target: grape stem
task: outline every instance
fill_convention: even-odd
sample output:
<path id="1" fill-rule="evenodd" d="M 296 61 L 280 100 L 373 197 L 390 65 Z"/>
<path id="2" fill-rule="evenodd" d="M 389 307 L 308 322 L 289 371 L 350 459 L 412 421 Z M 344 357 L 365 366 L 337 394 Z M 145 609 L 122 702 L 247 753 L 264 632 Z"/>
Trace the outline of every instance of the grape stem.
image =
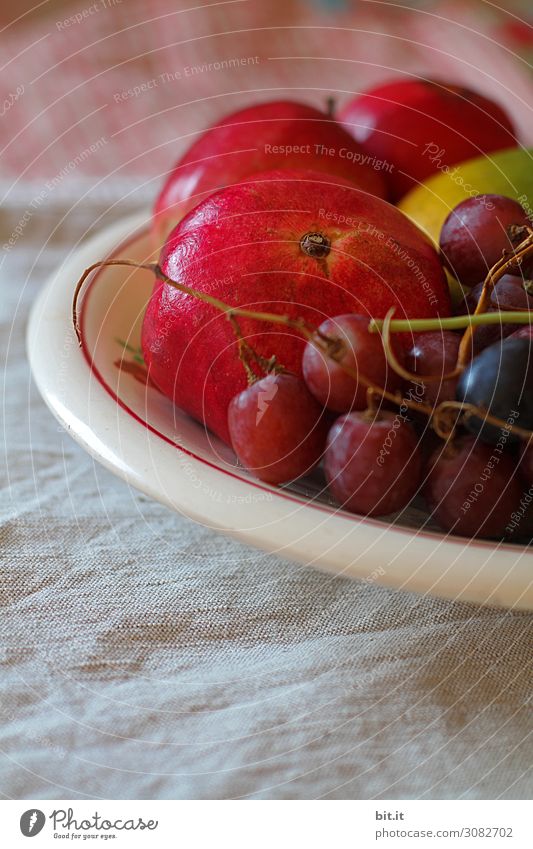
<path id="1" fill-rule="evenodd" d="M 455 330 L 466 328 L 470 326 L 479 326 L 506 323 L 529 325 L 533 323 L 533 311 L 523 310 L 519 311 L 499 312 L 455 316 L 447 318 L 397 319 L 392 319 L 388 325 L 389 332 L 409 332 Z M 369 325 L 370 332 L 381 332 L 385 326 L 386 318 L 384 319 L 371 319 Z"/>
<path id="2" fill-rule="evenodd" d="M 214 307 L 226 315 L 228 319 L 236 316 L 252 318 L 257 320 L 283 324 L 300 332 L 307 338 L 312 338 L 315 328 L 300 318 L 294 319 L 287 315 L 265 312 L 258 312 L 232 306 L 204 292 L 195 289 L 173 280 L 163 273 L 159 265 L 155 262 L 145 263 L 138 263 L 132 260 L 121 259 L 119 260 L 104 260 L 93 264 L 86 269 L 78 282 L 73 296 L 72 315 L 73 323 L 78 341 L 81 346 L 81 336 L 77 306 L 82 289 L 89 275 L 98 268 L 110 266 L 124 266 L 149 270 L 155 274 L 156 278 L 168 284 L 182 293 L 193 297 Z"/>
<path id="3" fill-rule="evenodd" d="M 251 385 L 260 378 L 253 368 L 253 364 L 256 364 L 264 374 L 273 374 L 286 373 L 286 369 L 278 363 L 275 355 L 267 359 L 256 352 L 254 348 L 250 345 L 243 336 L 239 325 L 234 315 L 229 315 L 228 317 L 237 340 L 240 359 L 245 371 L 249 385 Z"/>
<path id="4" fill-rule="evenodd" d="M 442 401 L 435 409 L 438 416 L 444 416 L 455 411 L 466 419 L 477 418 L 481 418 L 489 424 L 507 431 L 511 432 L 524 439 L 529 440 L 533 434 L 528 430 L 517 425 L 512 425 L 490 414 L 487 410 L 477 407 L 473 404 L 461 401 L 450 401 Z M 440 435 L 436 427 L 435 429 L 438 435 Z"/>
<path id="5" fill-rule="evenodd" d="M 510 255 L 505 250 L 502 257 L 489 271 L 485 279 L 480 297 L 476 306 L 473 317 L 485 313 L 490 301 L 490 297 L 495 285 L 507 272 L 520 271 L 524 259 L 533 254 L 533 230 L 526 226 L 522 230 L 528 234 L 517 246 Z M 466 329 L 461 340 L 458 353 L 457 368 L 463 369 L 470 359 L 472 346 L 472 339 L 476 325 L 470 324 Z"/>
<path id="6" fill-rule="evenodd" d="M 328 336 L 301 318 L 293 318 L 286 314 L 255 311 L 229 305 L 217 298 L 173 280 L 164 274 L 157 262 L 141 263 L 127 259 L 100 261 L 89 266 L 80 277 L 74 292 L 72 308 L 72 321 L 80 347 L 82 340 L 79 318 L 78 304 L 84 284 L 92 272 L 101 267 L 118 266 L 149 270 L 160 280 L 177 290 L 212 306 L 224 314 L 232 326 L 239 348 L 239 354 L 250 384 L 258 378 L 251 366 L 252 360 L 267 373 L 284 370 L 274 358 L 266 359 L 257 354 L 243 337 L 236 319 L 242 317 L 282 325 L 295 330 L 327 356 L 335 360 L 350 377 L 367 387 L 367 396 L 377 395 L 399 406 L 422 412 L 430 418 L 435 432 L 445 440 L 452 436 L 460 415 L 485 417 L 492 424 L 509 430 L 526 439 L 533 437 L 533 433 L 492 416 L 482 409 L 456 402 L 443 402 L 436 407 L 405 397 L 400 392 L 392 393 L 376 385 L 342 361 L 347 348 L 341 338 Z M 495 282 L 510 268 L 518 269 L 524 257 L 533 253 L 533 231 L 528 228 L 529 236 L 517 248 L 512 258 L 504 257 L 490 271 L 485 281 L 483 291 L 474 314 L 449 318 L 392 320 L 393 310 L 383 320 L 371 319 L 369 326 L 371 332 L 385 331 L 384 340 L 385 351 L 393 367 L 402 375 L 402 369 L 392 351 L 389 335 L 391 331 L 398 332 L 457 329 L 466 328 L 461 345 L 467 335 L 472 333 L 475 326 L 505 322 L 520 324 L 532 324 L 533 311 L 483 313 L 478 309 L 485 292 L 485 303 Z M 431 377 L 411 375 L 404 370 L 407 378 L 419 383 Z M 463 369 L 458 357 L 457 369 L 439 379 L 452 378 Z"/>
<path id="7" fill-rule="evenodd" d="M 253 350 L 243 338 L 239 327 L 236 333 L 235 321 L 237 317 L 244 317 L 286 326 L 299 332 L 306 340 L 311 341 L 321 352 L 335 360 L 348 375 L 365 386 L 369 392 L 387 399 L 399 406 L 404 406 L 422 412 L 431 417 L 433 410 L 431 406 L 402 396 L 401 392 L 391 393 L 373 383 L 354 369 L 341 361 L 346 350 L 345 343 L 337 337 L 329 337 L 301 318 L 294 319 L 285 314 L 259 312 L 229 305 L 217 298 L 173 280 L 164 274 L 157 263 L 138 263 L 126 260 L 104 260 L 93 264 L 86 269 L 78 282 L 73 296 L 72 317 L 74 327 L 80 346 L 82 341 L 79 319 L 78 303 L 84 284 L 92 272 L 99 268 L 109 266 L 124 266 L 149 270 L 153 272 L 157 278 L 179 291 L 211 305 L 226 315 L 233 327 L 239 347 L 239 352 L 249 384 L 257 378 L 251 367 L 249 356 Z M 276 369 L 275 361 L 265 360 L 254 352 L 254 360 L 264 368 L 267 373 Z"/>
<path id="8" fill-rule="evenodd" d="M 487 313 L 486 309 L 494 286 L 506 273 L 519 271 L 524 260 L 533 254 L 533 230 L 527 226 L 522 229 L 529 234 L 516 248 L 511 255 L 506 251 L 503 257 L 490 269 L 484 282 L 481 294 L 473 314 L 443 318 L 434 318 L 390 320 L 387 325 L 390 332 L 419 332 L 437 330 L 450 330 L 465 329 L 459 350 L 457 368 L 463 370 L 470 358 L 472 335 L 476 326 L 505 323 L 522 324 L 533 324 L 533 311 L 521 310 Z M 384 319 L 371 319 L 369 326 L 370 332 L 381 332 L 388 318 Z"/>

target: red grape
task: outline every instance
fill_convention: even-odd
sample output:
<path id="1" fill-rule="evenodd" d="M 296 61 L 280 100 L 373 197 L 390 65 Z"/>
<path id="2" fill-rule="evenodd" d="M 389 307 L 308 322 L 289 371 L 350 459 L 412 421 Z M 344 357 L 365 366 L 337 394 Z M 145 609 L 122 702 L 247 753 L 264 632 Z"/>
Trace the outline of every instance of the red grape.
<path id="1" fill-rule="evenodd" d="M 464 285 L 474 286 L 485 278 L 489 270 L 502 256 L 504 250 L 511 251 L 524 237 L 514 237 L 510 229 L 512 225 L 523 226 L 530 224 L 527 214 L 518 201 L 499 195 L 484 194 L 464 200 L 452 210 L 445 221 L 440 234 L 440 247 L 446 264 L 450 270 Z"/>
<path id="2" fill-rule="evenodd" d="M 522 490 L 512 457 L 469 436 L 464 436 L 438 448 L 429 460 L 424 492 L 428 506 L 434 519 L 447 531 L 470 537 L 500 538 L 510 533 L 507 527 L 511 521 L 513 513 L 519 509 L 522 494 Z"/>
<path id="3" fill-rule="evenodd" d="M 292 480 L 309 472 L 319 460 L 323 452 L 327 429 L 324 413 L 301 379 L 292 374 L 281 373 L 268 375 L 254 383 L 231 400 L 228 411 L 228 425 L 233 448 L 241 463 L 263 481 L 276 484 Z"/>
<path id="4" fill-rule="evenodd" d="M 415 374 L 441 376 L 454 370 L 456 364 L 461 337 L 452 331 L 437 331 L 418 334 L 412 346 L 406 354 L 406 368 Z M 457 378 L 444 381 L 423 382 L 423 393 L 419 397 L 434 406 L 445 400 L 455 400 Z"/>
<path id="5" fill-rule="evenodd" d="M 392 392 L 400 388 L 403 379 L 388 365 L 380 334 L 368 331 L 369 318 L 362 315 L 346 314 L 325 320 L 318 329 L 320 333 L 332 338 L 340 338 L 347 348 L 342 358 L 342 362 L 378 386 Z M 351 409 L 362 410 L 367 407 L 367 388 L 362 382 L 350 377 L 336 361 L 322 351 L 310 340 L 304 349 L 303 360 L 303 375 L 308 388 L 321 404 L 337 412 L 345 412 Z M 395 357 L 403 364 L 403 350 L 393 341 Z"/>
<path id="6" fill-rule="evenodd" d="M 324 463 L 326 477 L 333 495 L 342 506 L 351 511 L 368 515 L 383 515 L 398 511 L 405 507 L 416 492 L 419 484 L 421 471 L 421 455 L 418 449 L 417 436 L 412 426 L 404 421 L 400 414 L 384 411 L 373 416 L 368 412 L 355 412 L 339 417 L 328 434 Z"/>

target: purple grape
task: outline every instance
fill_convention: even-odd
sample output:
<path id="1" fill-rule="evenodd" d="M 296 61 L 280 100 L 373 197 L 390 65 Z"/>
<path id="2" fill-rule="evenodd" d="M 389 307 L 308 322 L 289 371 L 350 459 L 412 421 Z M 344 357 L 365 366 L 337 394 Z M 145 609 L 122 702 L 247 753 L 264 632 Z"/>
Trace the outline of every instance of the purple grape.
<path id="1" fill-rule="evenodd" d="M 416 374 L 441 376 L 454 370 L 456 364 L 461 337 L 453 331 L 437 331 L 418 334 L 412 346 L 406 354 L 406 368 Z M 436 405 L 444 400 L 455 400 L 457 378 L 445 381 L 424 382 L 421 399 L 432 405 Z M 417 389 L 415 384 L 413 389 Z"/>
<path id="2" fill-rule="evenodd" d="M 530 282 L 517 275 L 504 274 L 495 284 L 491 292 L 490 303 L 494 310 L 505 311 L 528 310 L 533 309 L 533 297 L 529 294 Z"/>
<path id="3" fill-rule="evenodd" d="M 499 195 L 483 194 L 463 201 L 450 212 L 443 225 L 440 236 L 440 248 L 446 264 L 450 271 L 464 285 L 473 286 L 485 279 L 488 272 L 502 256 L 504 251 L 512 251 L 517 244 L 526 237 L 513 230 L 530 224 L 526 211 L 516 200 Z"/>
<path id="4" fill-rule="evenodd" d="M 490 301 L 485 311 L 489 313 L 498 311 L 503 312 L 515 310 L 533 310 L 533 298 L 527 292 L 522 278 L 514 275 L 504 275 L 495 285 L 491 293 Z M 475 328 L 473 347 L 474 356 L 490 345 L 513 334 L 522 325 L 510 324 L 502 322 L 495 325 L 481 325 Z M 472 288 L 465 298 L 465 306 L 463 312 L 468 315 L 474 313 L 483 288 L 483 282 Z"/>

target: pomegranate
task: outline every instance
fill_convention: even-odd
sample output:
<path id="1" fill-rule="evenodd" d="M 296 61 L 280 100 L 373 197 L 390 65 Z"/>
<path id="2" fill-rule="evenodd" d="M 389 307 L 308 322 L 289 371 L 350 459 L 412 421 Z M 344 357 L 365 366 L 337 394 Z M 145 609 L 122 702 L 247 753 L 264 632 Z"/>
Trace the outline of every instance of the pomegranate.
<path id="1" fill-rule="evenodd" d="M 398 318 L 446 316 L 450 313 L 449 293 L 439 257 L 427 238 L 396 207 L 352 185 L 332 183 L 323 173 L 286 171 L 267 172 L 215 193 L 195 207 L 171 233 L 161 253 L 160 268 L 167 277 L 236 307 L 305 319 L 316 328 L 325 318 L 347 313 L 383 317 L 392 306 Z M 227 410 L 231 399 L 247 385 L 234 328 L 222 311 L 157 279 L 143 322 L 142 346 L 150 377 L 162 392 L 228 442 Z M 251 317 L 238 317 L 238 324 L 243 337 L 262 358 L 276 357 L 278 363 L 300 377 L 305 340 L 296 329 Z"/>

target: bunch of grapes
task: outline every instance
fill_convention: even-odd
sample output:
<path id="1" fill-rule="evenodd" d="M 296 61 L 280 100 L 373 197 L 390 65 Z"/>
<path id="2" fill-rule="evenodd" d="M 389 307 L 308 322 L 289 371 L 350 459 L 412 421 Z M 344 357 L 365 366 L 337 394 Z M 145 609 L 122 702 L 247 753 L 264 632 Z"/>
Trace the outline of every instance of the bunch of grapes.
<path id="1" fill-rule="evenodd" d="M 257 477 L 272 484 L 285 483 L 307 474 L 321 463 L 328 488 L 340 505 L 351 512 L 380 517 L 405 510 L 415 497 L 422 497 L 433 519 L 446 531 L 472 537 L 503 538 L 531 538 L 533 530 L 533 443 L 528 440 L 533 427 L 533 352 L 530 325 L 514 325 L 503 320 L 458 332 L 444 327 L 415 333 L 407 345 L 398 343 L 394 334 L 376 334 L 368 316 L 351 314 L 330 318 L 309 334 L 303 355 L 301 378 L 276 366 L 233 399 L 229 409 L 229 426 L 233 447 L 241 463 Z M 506 197 L 486 195 L 468 199 L 451 212 L 442 229 L 440 247 L 444 263 L 467 291 L 457 314 L 527 312 L 533 309 L 533 284 L 529 279 L 533 264 L 527 251 L 521 260 L 518 248 L 531 233 L 529 219 L 520 204 Z M 503 262 L 507 274 L 495 274 Z"/>

